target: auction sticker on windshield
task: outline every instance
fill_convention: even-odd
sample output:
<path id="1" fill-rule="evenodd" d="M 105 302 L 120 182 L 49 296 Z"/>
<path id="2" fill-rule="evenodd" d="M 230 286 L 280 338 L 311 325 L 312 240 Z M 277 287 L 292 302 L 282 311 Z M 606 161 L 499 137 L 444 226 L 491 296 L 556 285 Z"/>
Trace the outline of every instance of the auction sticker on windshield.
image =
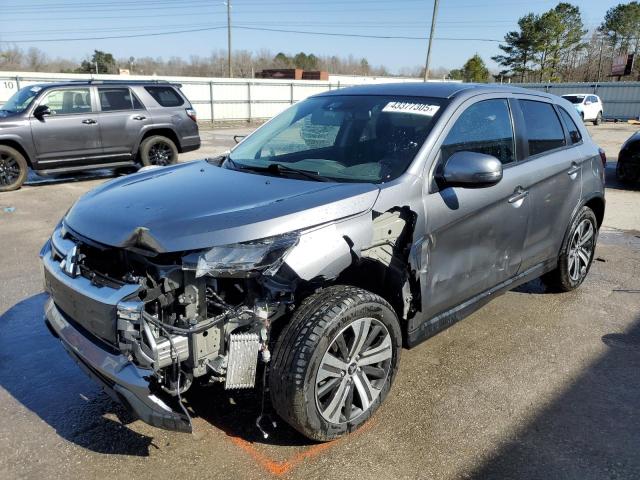
<path id="1" fill-rule="evenodd" d="M 384 112 L 391 112 L 413 114 L 432 117 L 439 110 L 440 106 L 420 103 L 404 102 L 390 102 L 381 110 Z"/>

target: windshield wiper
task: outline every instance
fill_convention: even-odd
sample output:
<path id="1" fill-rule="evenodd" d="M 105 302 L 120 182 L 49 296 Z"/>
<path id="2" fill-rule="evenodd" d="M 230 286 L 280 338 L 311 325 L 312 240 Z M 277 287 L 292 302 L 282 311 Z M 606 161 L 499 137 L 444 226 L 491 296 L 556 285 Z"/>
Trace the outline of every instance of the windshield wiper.
<path id="1" fill-rule="evenodd" d="M 290 173 L 296 174 L 315 181 L 326 182 L 332 181 L 330 179 L 319 174 L 319 173 L 306 170 L 298 169 L 277 163 L 272 163 L 265 167 L 240 164 L 229 157 L 227 157 L 227 161 L 236 169 L 258 172 L 264 172 L 279 175 Z"/>

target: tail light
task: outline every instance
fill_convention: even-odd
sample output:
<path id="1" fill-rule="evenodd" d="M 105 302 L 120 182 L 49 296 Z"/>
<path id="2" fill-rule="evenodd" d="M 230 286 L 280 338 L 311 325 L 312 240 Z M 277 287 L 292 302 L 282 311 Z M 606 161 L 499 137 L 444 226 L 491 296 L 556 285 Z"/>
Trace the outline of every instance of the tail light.
<path id="1" fill-rule="evenodd" d="M 187 115 L 195 122 L 197 121 L 197 117 L 195 109 L 191 108 L 187 108 L 186 111 Z"/>
<path id="2" fill-rule="evenodd" d="M 605 151 L 601 148 L 599 148 L 599 152 L 603 167 L 606 167 L 607 161 L 606 155 Z"/>

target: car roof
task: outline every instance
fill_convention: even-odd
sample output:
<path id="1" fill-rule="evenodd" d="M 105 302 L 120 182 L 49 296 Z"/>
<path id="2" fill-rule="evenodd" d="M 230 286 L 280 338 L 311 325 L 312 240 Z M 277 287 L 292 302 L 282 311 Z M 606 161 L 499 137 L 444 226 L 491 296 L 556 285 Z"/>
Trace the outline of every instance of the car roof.
<path id="1" fill-rule="evenodd" d="M 538 91 L 532 90 L 500 84 L 485 84 L 442 82 L 407 82 L 399 83 L 369 84 L 343 88 L 337 90 L 333 90 L 321 93 L 315 96 L 350 95 L 386 95 L 409 96 L 419 96 L 437 98 L 445 98 L 449 99 L 464 93 L 466 94 L 489 93 L 520 93 L 537 95 L 552 98 L 552 96 Z"/>
<path id="2" fill-rule="evenodd" d="M 576 96 L 580 97 L 593 96 L 598 97 L 598 95 L 591 93 L 566 93 L 568 94 L 563 94 L 562 97 L 569 96 Z"/>

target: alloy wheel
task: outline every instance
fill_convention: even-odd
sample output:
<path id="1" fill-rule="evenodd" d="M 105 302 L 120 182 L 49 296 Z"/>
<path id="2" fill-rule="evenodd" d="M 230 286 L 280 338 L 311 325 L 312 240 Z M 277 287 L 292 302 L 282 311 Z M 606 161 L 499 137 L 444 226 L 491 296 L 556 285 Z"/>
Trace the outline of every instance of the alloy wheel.
<path id="1" fill-rule="evenodd" d="M 13 185 L 20 177 L 20 167 L 17 160 L 11 155 L 5 152 L 0 152 L 0 185 L 5 186 Z"/>
<path id="2" fill-rule="evenodd" d="M 390 371 L 393 352 L 391 336 L 383 323 L 374 318 L 361 318 L 349 324 L 336 335 L 323 357 L 316 376 L 315 396 L 318 409 L 323 418 L 332 423 L 344 423 L 353 420 L 371 408 L 383 388 Z"/>
<path id="3" fill-rule="evenodd" d="M 595 235 L 595 228 L 592 222 L 588 219 L 583 219 L 575 230 L 572 236 L 569 252 L 567 259 L 568 263 L 568 270 L 571 280 L 577 281 L 583 278 L 586 274 L 593 254 Z"/>
<path id="4" fill-rule="evenodd" d="M 173 158 L 173 153 L 169 145 L 163 142 L 156 142 L 150 147 L 149 152 L 149 159 L 151 164 L 154 165 L 165 166 L 171 164 Z"/>

